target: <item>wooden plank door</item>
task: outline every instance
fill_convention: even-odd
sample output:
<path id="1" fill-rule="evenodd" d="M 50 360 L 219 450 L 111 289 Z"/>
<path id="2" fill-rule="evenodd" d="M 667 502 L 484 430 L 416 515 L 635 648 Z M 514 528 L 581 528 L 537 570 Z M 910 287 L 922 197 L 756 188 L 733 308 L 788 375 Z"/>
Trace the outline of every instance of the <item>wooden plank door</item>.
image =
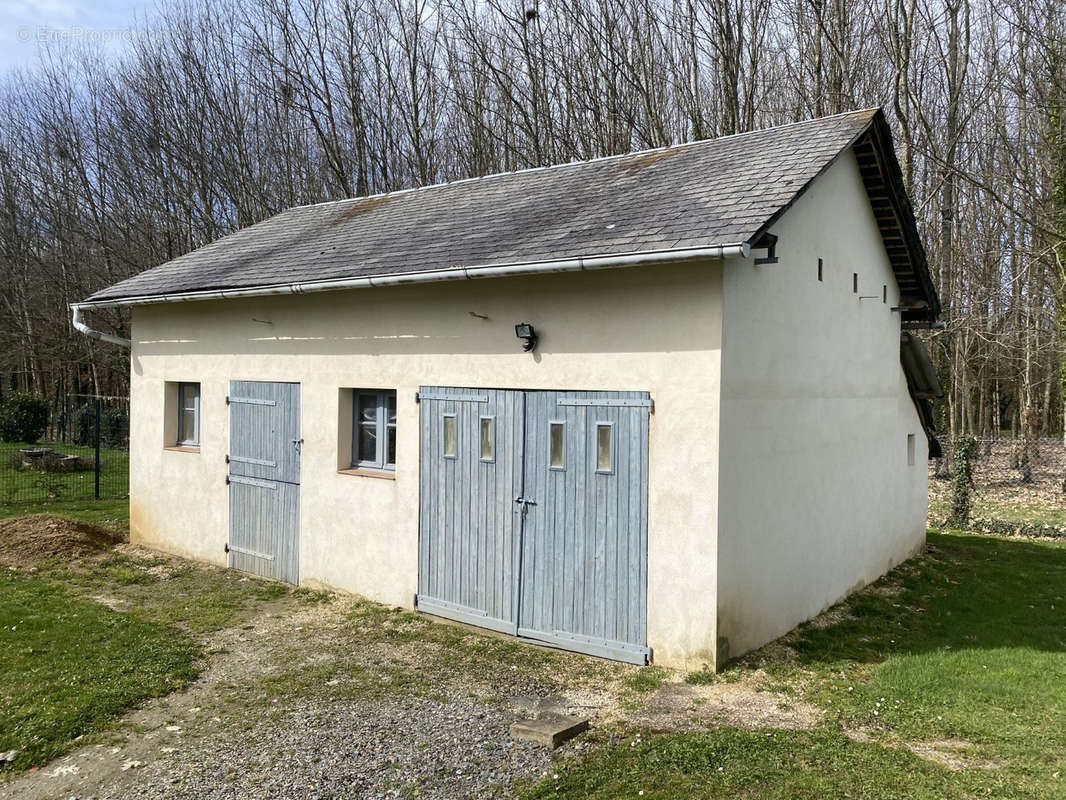
<path id="1" fill-rule="evenodd" d="M 519 636 L 557 646 L 624 661 L 646 664 L 651 654 L 646 645 L 648 432 L 650 398 L 642 392 L 529 392 L 526 403 L 522 542 L 521 546 Z"/>
<path id="2" fill-rule="evenodd" d="M 521 489 L 522 392 L 503 390 L 425 387 L 419 392 L 421 452 L 420 463 L 420 550 L 418 607 L 424 611 L 499 631 L 515 633 L 516 557 L 515 506 L 513 499 Z"/>
<path id="3" fill-rule="evenodd" d="M 299 580 L 299 499 L 301 438 L 300 433 L 300 385 L 292 383 L 232 381 L 227 401 L 230 414 L 230 451 L 228 455 L 229 513 L 228 560 L 232 568 L 296 584 Z"/>

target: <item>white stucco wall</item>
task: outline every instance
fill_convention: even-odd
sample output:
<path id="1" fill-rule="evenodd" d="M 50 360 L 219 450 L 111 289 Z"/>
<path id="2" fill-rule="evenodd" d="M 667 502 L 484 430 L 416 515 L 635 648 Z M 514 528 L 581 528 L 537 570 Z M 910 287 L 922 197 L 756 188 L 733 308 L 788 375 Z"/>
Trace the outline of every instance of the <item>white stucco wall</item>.
<path id="1" fill-rule="evenodd" d="M 714 663 L 717 451 L 721 321 L 721 264 L 706 263 L 523 278 L 483 280 L 280 297 L 139 307 L 134 311 L 132 360 L 131 527 L 135 542 L 223 565 L 227 526 L 226 463 L 229 418 L 224 400 L 230 379 L 300 382 L 302 386 L 301 581 L 346 589 L 384 603 L 409 607 L 417 587 L 419 413 L 413 397 L 420 385 L 537 389 L 650 390 L 656 405 L 650 426 L 648 641 L 659 664 L 698 665 Z M 341 387 L 397 389 L 398 402 L 397 468 L 394 480 L 338 474 L 338 396 Z M 164 388 L 168 380 L 202 383 L 200 453 L 165 451 Z M 533 321 L 541 337 L 535 355 L 522 353 L 512 327 L 519 321 Z"/>
<path id="2" fill-rule="evenodd" d="M 926 440 L 908 393 L 899 358 L 899 315 L 889 311 L 899 296 L 853 156 L 849 152 L 825 173 L 776 224 L 779 263 L 771 265 L 731 264 L 725 271 L 721 415 L 718 625 L 721 649 L 733 658 L 790 630 L 914 553 L 924 542 L 927 489 Z M 907 434 L 916 436 L 915 465 L 907 465 Z M 823 282 L 817 279 L 818 258 L 823 258 Z M 852 273 L 858 273 L 858 294 L 853 293 Z M 888 303 L 882 303 L 882 285 L 888 285 Z"/>

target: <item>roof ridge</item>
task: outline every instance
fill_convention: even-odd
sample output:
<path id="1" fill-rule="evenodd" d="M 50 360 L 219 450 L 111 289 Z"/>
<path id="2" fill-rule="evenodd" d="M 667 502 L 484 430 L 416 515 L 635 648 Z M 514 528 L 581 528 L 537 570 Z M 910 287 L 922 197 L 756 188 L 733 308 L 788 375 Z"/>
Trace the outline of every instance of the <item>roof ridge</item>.
<path id="1" fill-rule="evenodd" d="M 434 189 L 533 173 L 551 171 L 632 157 L 645 156 L 670 150 L 690 147 L 785 129 L 880 110 L 879 105 L 839 113 L 726 135 L 618 154 L 600 156 L 590 159 L 499 172 L 418 186 L 371 194 L 288 207 L 285 211 L 338 205 L 402 195 Z"/>

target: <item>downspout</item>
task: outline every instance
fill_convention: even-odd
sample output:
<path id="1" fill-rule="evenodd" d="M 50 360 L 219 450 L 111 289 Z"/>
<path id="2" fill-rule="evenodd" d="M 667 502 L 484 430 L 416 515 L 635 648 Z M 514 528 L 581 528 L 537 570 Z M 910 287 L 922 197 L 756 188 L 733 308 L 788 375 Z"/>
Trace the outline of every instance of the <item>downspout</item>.
<path id="1" fill-rule="evenodd" d="M 114 344 L 128 349 L 131 348 L 131 340 L 90 328 L 82 319 L 82 304 L 72 304 L 72 323 L 76 330 L 91 338 Z"/>
<path id="2" fill-rule="evenodd" d="M 98 308 L 260 296 L 301 294 L 312 292 L 455 280 L 522 276 L 556 272 L 584 271 L 635 266 L 653 263 L 671 263 L 705 259 L 713 260 L 749 257 L 752 247 L 745 243 L 679 250 L 586 257 L 508 265 L 457 267 L 441 270 L 392 274 L 262 286 L 121 298 L 72 305 L 76 329 L 88 335 L 128 347 L 128 340 L 92 330 L 79 323 L 78 315 L 81 308 Z"/>

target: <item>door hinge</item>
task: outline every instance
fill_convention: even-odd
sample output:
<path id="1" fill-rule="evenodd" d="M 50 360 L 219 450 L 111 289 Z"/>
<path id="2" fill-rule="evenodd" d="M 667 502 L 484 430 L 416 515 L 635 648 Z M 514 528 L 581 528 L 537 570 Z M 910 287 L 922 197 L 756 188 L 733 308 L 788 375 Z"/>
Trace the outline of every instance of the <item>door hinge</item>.
<path id="1" fill-rule="evenodd" d="M 414 395 L 415 402 L 416 404 L 420 404 L 421 399 L 420 397 L 420 393 L 416 391 Z"/>
<path id="2" fill-rule="evenodd" d="M 227 406 L 230 405 L 230 396 L 228 395 L 226 395 L 225 400 L 225 402 Z"/>
<path id="3" fill-rule="evenodd" d="M 230 552 L 230 548 L 228 542 L 224 544 L 224 552 L 228 554 Z"/>

